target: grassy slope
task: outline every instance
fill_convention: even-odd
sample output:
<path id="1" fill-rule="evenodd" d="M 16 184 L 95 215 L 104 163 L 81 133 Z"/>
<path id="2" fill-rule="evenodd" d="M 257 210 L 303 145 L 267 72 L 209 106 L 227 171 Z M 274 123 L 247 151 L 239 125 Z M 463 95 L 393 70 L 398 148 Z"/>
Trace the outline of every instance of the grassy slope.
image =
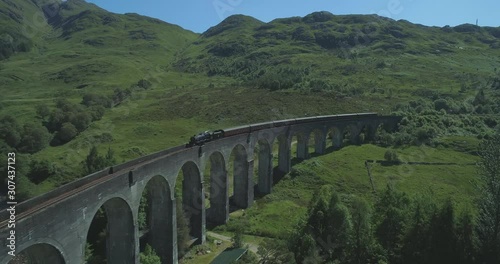
<path id="1" fill-rule="evenodd" d="M 470 82 L 488 78 L 500 64 L 498 47 L 500 33 L 498 28 L 481 28 L 470 25 L 448 30 L 434 27 L 426 27 L 403 21 L 395 21 L 376 16 L 335 16 L 325 12 L 312 14 L 303 18 L 278 19 L 266 24 L 244 16 L 233 16 L 205 32 L 202 37 L 187 49 L 176 63 L 179 69 L 192 72 L 203 72 L 208 73 L 215 68 L 220 74 L 234 77 L 242 81 L 255 79 L 263 71 L 271 72 L 274 68 L 283 66 L 296 67 L 309 67 L 310 72 L 305 81 L 317 78 L 328 81 L 338 86 L 352 85 L 367 90 L 393 89 L 398 98 L 405 99 L 413 97 L 412 92 L 418 89 L 429 89 L 442 94 L 456 94 L 461 85 L 464 75 L 473 74 L 476 79 Z M 298 37 L 298 29 L 303 31 Z M 221 54 L 221 46 L 226 52 Z"/>

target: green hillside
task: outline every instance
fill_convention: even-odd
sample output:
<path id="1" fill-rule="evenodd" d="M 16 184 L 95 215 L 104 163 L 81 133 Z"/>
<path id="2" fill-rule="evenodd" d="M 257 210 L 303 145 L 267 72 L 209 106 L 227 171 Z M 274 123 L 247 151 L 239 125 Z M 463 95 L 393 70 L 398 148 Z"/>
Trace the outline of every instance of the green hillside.
<path id="1" fill-rule="evenodd" d="M 390 89 L 402 96 L 423 89 L 431 89 L 436 92 L 452 94 L 456 93 L 464 82 L 472 82 L 491 77 L 500 62 L 500 28 L 480 27 L 468 24 L 455 27 L 436 28 L 413 24 L 407 21 L 396 21 L 374 15 L 358 15 L 336 16 L 326 12 L 317 12 L 302 18 L 298 17 L 273 20 L 267 24 L 245 16 L 232 16 L 203 33 L 200 38 L 184 51 L 183 55 L 175 64 L 179 70 L 196 73 L 202 72 L 210 76 L 221 75 L 235 78 L 245 86 L 275 90 L 292 88 L 300 90 L 313 91 L 323 90 L 342 95 L 351 95 L 371 91 L 377 92 Z M 473 75 L 472 79 L 468 77 L 469 73 Z"/>
<path id="2" fill-rule="evenodd" d="M 83 92 L 94 91 L 108 91 L 118 87 L 128 87 L 147 76 L 154 78 L 168 70 L 169 64 L 177 52 L 196 38 L 196 34 L 165 22 L 135 14 L 118 15 L 106 11 L 84 1 L 74 0 L 60 3 L 45 4 L 41 1 L 17 1 L 14 5 L 17 9 L 9 8 L 5 9 L 11 17 L 22 9 L 20 25 L 11 20 L 4 19 L 0 34 L 5 38 L 19 39 L 13 32 L 23 33 L 22 27 L 33 31 L 34 37 L 30 39 L 27 33 L 19 38 L 26 37 L 32 42 L 31 48 L 20 50 L 8 59 L 1 60 L 0 88 L 3 95 L 2 101 L 52 98 L 61 93 L 71 97 Z M 33 25 L 28 19 L 32 17 L 37 18 Z M 5 5 L 13 2 L 6 0 L 0 2 Z M 9 49 L 4 47 L 4 54 Z M 22 7 L 22 2 L 28 6 Z"/>

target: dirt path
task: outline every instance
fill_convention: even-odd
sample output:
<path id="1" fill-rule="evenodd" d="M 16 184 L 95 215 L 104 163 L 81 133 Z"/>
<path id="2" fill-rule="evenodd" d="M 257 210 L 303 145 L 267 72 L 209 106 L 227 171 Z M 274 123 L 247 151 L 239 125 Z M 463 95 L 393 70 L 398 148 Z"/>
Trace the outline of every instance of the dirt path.
<path id="1" fill-rule="evenodd" d="M 231 242 L 231 237 L 226 236 L 209 231 L 207 231 L 207 235 L 211 236 L 217 239 L 229 242 Z M 246 243 L 245 241 L 244 245 L 249 247 L 248 248 L 248 249 L 256 254 L 257 254 L 258 247 L 259 246 L 251 243 Z"/>

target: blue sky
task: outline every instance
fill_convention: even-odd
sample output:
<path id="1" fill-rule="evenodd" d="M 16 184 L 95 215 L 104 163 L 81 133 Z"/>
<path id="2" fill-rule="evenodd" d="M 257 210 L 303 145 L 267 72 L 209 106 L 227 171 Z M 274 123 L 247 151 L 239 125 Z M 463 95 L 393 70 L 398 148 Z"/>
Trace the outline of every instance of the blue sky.
<path id="1" fill-rule="evenodd" d="M 415 23 L 433 26 L 456 25 L 466 23 L 474 23 L 479 18 L 479 25 L 488 26 L 500 26 L 500 0 L 494 0 L 350 0 L 315 0 L 311 1 L 299 0 L 179 0 L 122 0 L 118 1 L 106 0 L 86 0 L 112 12 L 119 13 L 133 12 L 160 19 L 167 22 L 179 25 L 186 29 L 200 33 L 222 21 L 226 17 L 235 14 L 249 15 L 265 22 L 278 18 L 296 16 L 303 16 L 316 11 L 328 11 L 334 14 L 377 14 L 396 19 L 405 19 Z"/>

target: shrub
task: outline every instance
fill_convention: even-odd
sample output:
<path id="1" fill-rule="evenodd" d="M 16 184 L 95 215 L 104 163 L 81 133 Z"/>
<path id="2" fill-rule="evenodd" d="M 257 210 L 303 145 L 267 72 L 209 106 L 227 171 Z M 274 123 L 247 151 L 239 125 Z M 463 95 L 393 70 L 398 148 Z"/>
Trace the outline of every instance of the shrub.
<path id="1" fill-rule="evenodd" d="M 447 100 L 445 99 L 439 99 L 434 101 L 434 107 L 436 111 L 439 111 L 443 109 L 447 111 L 450 109 L 450 106 Z"/>
<path id="2" fill-rule="evenodd" d="M 92 119 L 91 115 L 87 112 L 81 112 L 76 114 L 75 114 L 71 121 L 71 122 L 78 131 L 79 132 L 81 132 L 85 130 L 90 124 L 92 120 Z"/>
<path id="3" fill-rule="evenodd" d="M 19 142 L 18 149 L 19 151 L 27 153 L 34 153 L 39 151 L 43 149 L 48 146 L 49 142 L 51 139 L 51 135 L 46 128 L 38 124 L 24 124 L 23 130 L 20 143 Z"/>
<path id="4" fill-rule="evenodd" d="M 152 83 L 149 81 L 144 79 L 140 79 L 142 80 L 138 81 L 137 85 L 138 87 L 146 90 L 151 88 L 152 87 Z"/>
<path id="5" fill-rule="evenodd" d="M 148 244 L 147 244 L 145 248 L 144 252 L 140 253 L 140 263 L 145 264 L 161 264 L 161 260 L 160 259 L 152 247 Z"/>
<path id="6" fill-rule="evenodd" d="M 397 152 L 395 150 L 391 149 L 390 149 L 386 151 L 384 155 L 385 160 L 391 162 L 399 162 L 399 158 Z"/>
<path id="7" fill-rule="evenodd" d="M 50 109 L 47 105 L 43 104 L 40 104 L 35 107 L 37 115 L 37 116 L 43 120 L 44 120 L 49 116 L 51 112 L 50 113 Z"/>
<path id="8" fill-rule="evenodd" d="M 112 100 L 107 97 L 103 95 L 91 94 L 88 94 L 84 95 L 81 103 L 86 106 L 88 107 L 98 105 L 102 106 L 106 108 L 110 108 L 112 105 Z"/>
<path id="9" fill-rule="evenodd" d="M 52 143 L 56 145 L 60 144 L 63 144 L 70 141 L 71 140 L 78 134 L 78 129 L 72 124 L 67 122 L 62 125 L 61 129 L 57 132 L 55 137 L 56 141 Z"/>

